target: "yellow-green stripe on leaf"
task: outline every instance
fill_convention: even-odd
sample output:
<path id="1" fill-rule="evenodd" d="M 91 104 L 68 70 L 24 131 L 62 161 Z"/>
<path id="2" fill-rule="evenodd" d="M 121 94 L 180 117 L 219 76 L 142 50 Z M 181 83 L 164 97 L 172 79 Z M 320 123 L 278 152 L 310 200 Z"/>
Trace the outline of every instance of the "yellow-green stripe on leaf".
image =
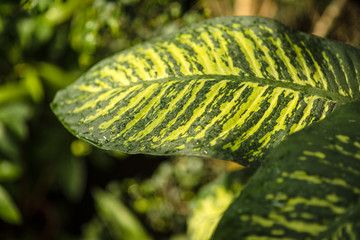
<path id="1" fill-rule="evenodd" d="M 57 94 L 51 106 L 58 118 L 76 136 L 101 148 L 129 153 L 141 153 L 161 155 L 168 154 L 179 154 L 215 157 L 239 162 L 248 166 L 257 166 L 265 155 L 287 135 L 323 118 L 338 105 L 360 98 L 360 51 L 350 46 L 296 32 L 273 20 L 257 17 L 226 17 L 205 21 L 177 33 L 152 40 L 119 53 L 102 61 L 86 73 L 77 81 Z"/>

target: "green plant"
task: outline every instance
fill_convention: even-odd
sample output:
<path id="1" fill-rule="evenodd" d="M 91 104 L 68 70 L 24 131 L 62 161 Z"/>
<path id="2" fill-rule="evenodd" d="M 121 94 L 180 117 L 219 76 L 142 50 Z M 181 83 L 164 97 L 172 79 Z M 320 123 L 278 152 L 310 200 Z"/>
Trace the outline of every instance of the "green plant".
<path id="1" fill-rule="evenodd" d="M 111 169 L 112 164 L 122 164 L 118 156 L 93 148 L 88 144 L 74 138 L 64 129 L 59 127 L 59 123 L 49 109 L 49 105 L 56 91 L 72 83 L 84 69 L 111 52 L 115 52 L 155 35 L 173 31 L 180 27 L 204 18 L 202 5 L 193 6 L 195 1 L 187 1 L 187 7 L 182 0 L 174 3 L 168 0 L 162 1 L 153 0 L 141 1 L 108 0 L 72 1 L 30 0 L 15 1 L 3 0 L 0 4 L 0 183 L 0 239 L 33 239 L 57 237 L 68 239 L 73 236 L 79 237 L 82 225 L 89 220 L 88 215 L 97 214 L 92 203 L 88 208 L 87 203 L 93 200 L 90 196 L 93 187 L 101 185 L 99 179 L 104 176 L 111 178 L 109 171 L 105 174 L 100 171 Z M 149 164 L 147 172 L 155 168 L 160 160 L 156 160 Z M 97 167 L 96 177 L 92 176 L 91 169 Z M 146 173 L 140 171 L 135 174 L 145 178 Z M 125 165 L 131 168 L 133 161 L 128 161 Z"/>
<path id="2" fill-rule="evenodd" d="M 360 112 L 359 105 L 360 87 L 360 51 L 353 47 L 294 31 L 273 20 L 256 17 L 230 17 L 215 19 L 200 23 L 176 33 L 141 44 L 113 56 L 96 65 L 73 84 L 58 93 L 51 106 L 56 115 L 68 130 L 78 137 L 101 148 L 129 153 L 142 153 L 160 155 L 192 155 L 206 157 L 214 157 L 237 162 L 248 167 L 259 168 L 239 197 L 226 212 L 213 236 L 214 239 L 227 239 L 245 237 L 249 239 L 274 239 L 285 237 L 301 239 L 310 238 L 327 238 L 358 234 L 356 217 L 360 214 L 357 206 L 360 192 L 359 180 L 360 138 L 359 130 Z"/>

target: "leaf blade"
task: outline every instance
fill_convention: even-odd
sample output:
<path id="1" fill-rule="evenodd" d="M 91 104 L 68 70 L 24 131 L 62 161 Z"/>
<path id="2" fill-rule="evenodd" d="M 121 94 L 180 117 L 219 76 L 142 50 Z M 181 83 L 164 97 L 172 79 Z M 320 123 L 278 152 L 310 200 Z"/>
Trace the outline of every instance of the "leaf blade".
<path id="1" fill-rule="evenodd" d="M 359 72 L 357 66 L 350 70 L 343 67 L 353 60 L 355 64 L 360 62 L 360 52 L 348 46 L 297 33 L 272 20 L 255 17 L 238 18 L 234 17 L 211 20 L 170 36 L 137 46 L 105 60 L 97 65 L 68 88 L 57 94 L 51 108 L 67 128 L 77 136 L 102 148 L 132 153 L 163 154 L 182 154 L 214 157 L 236 161 L 244 165 L 257 165 L 266 153 L 287 135 L 325 117 L 335 107 L 336 103 L 344 103 L 360 96 L 359 85 Z M 281 105 L 283 97 L 289 102 L 287 110 Z M 332 52 L 335 48 L 339 57 L 346 56 L 340 61 Z M 280 115 L 281 111 L 287 113 L 286 117 Z M 290 98 L 299 100 L 290 103 Z M 296 120 L 291 120 L 293 114 Z M 275 130 L 266 126 L 272 126 Z"/>
<path id="2" fill-rule="evenodd" d="M 22 221 L 22 217 L 20 212 L 16 205 L 14 203 L 11 197 L 5 188 L 0 185 L 0 218 L 5 221 L 11 224 L 21 225 Z"/>

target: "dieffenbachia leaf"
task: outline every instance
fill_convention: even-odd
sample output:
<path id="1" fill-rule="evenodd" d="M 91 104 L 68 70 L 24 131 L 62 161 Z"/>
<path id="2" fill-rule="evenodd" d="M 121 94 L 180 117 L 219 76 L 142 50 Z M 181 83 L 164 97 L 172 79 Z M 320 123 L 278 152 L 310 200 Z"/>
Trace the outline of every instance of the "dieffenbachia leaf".
<path id="1" fill-rule="evenodd" d="M 271 151 L 249 183 L 239 196 L 226 211 L 215 232 L 213 239 L 317 239 L 360 239 L 359 230 L 354 231 L 360 222 L 360 101 L 341 106 L 325 119 L 306 128 L 290 136 Z"/>
<path id="2" fill-rule="evenodd" d="M 330 239 L 334 240 L 353 239 L 360 239 L 360 199 L 355 206 L 354 206 L 329 226 L 327 231 L 321 233 L 317 239 L 325 240 Z"/>
<path id="3" fill-rule="evenodd" d="M 222 216 L 225 211 L 246 185 L 246 184 L 255 171 L 251 167 L 234 172 L 228 173 L 225 175 L 220 175 L 217 179 L 202 187 L 197 194 L 196 199 L 192 201 L 193 208 L 192 206 L 191 214 L 187 221 L 187 238 L 193 240 L 209 240 Z"/>
<path id="4" fill-rule="evenodd" d="M 136 46 L 106 59 L 92 68 L 77 81 L 57 94 L 52 104 L 52 109 L 64 125 L 76 136 L 101 148 L 129 153 L 166 154 L 177 154 L 207 156 L 236 161 L 244 165 L 257 165 L 266 153 L 286 136 L 326 116 L 339 103 L 344 103 L 360 97 L 360 51 L 353 47 L 297 32 L 273 20 L 257 17 L 228 17 L 205 21 L 183 31 Z"/>

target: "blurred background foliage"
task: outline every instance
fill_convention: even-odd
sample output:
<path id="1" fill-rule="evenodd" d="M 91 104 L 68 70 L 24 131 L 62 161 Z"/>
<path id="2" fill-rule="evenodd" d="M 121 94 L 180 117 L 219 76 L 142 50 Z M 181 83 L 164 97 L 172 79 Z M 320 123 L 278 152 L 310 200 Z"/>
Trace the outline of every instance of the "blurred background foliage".
<path id="1" fill-rule="evenodd" d="M 235 171 L 242 167 L 219 160 L 184 157 L 161 157 L 137 155 L 131 156 L 115 152 L 105 152 L 76 139 L 65 130 L 50 111 L 49 104 L 57 90 L 65 87 L 96 62 L 116 52 L 157 36 L 170 33 L 204 19 L 220 16 L 241 15 L 259 15 L 274 18 L 296 29 L 350 44 L 359 48 L 360 44 L 359 20 L 360 8 L 357 1 L 343 0 L 179 0 L 29 0 L 0 0 L 0 7 L 0 239 L 81 239 L 85 240 L 110 239 L 207 239 L 216 225 L 223 211 L 240 192 L 252 172 L 248 170 Z"/>

